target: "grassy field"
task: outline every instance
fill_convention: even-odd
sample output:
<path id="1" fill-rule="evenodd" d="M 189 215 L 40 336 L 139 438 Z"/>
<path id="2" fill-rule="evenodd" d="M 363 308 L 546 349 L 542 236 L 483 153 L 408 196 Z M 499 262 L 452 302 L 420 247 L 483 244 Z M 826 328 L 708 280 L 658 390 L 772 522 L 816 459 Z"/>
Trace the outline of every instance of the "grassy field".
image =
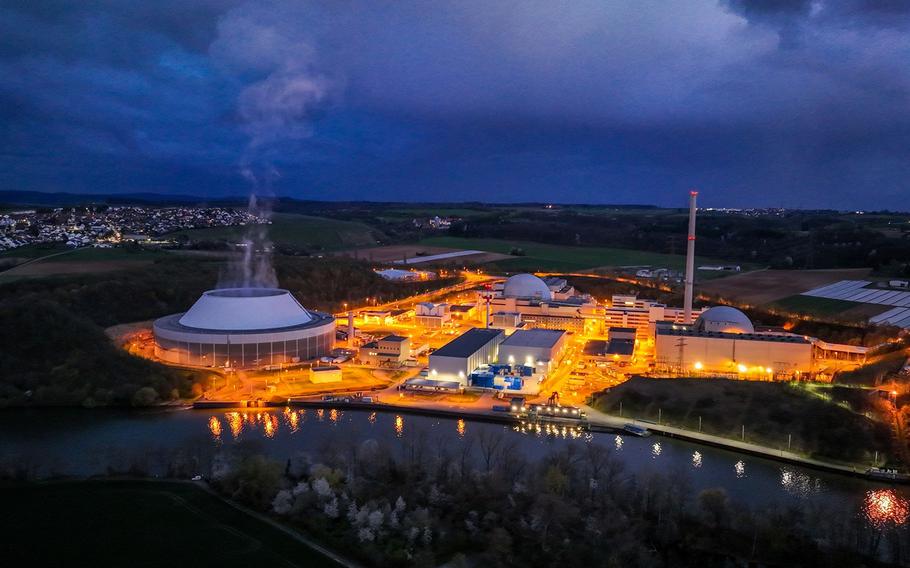
<path id="1" fill-rule="evenodd" d="M 182 483 L 126 481 L 75 481 L 49 484 L 12 485 L 0 487 L 5 512 L 0 518 L 0 555 L 8 566 L 192 566 L 242 567 L 272 565 L 319 567 L 338 565 L 283 532 L 230 506 L 199 488 Z"/>
<path id="2" fill-rule="evenodd" d="M 581 247 L 554 245 L 532 242 L 502 240 L 498 239 L 481 239 L 450 237 L 435 237 L 422 240 L 420 244 L 457 249 L 472 249 L 507 254 L 515 247 L 524 250 L 524 255 L 496 262 L 496 266 L 508 271 L 566 271 L 581 270 L 599 267 L 633 266 L 646 265 L 679 269 L 684 268 L 685 260 L 684 255 L 673 255 L 625 249 L 598 247 Z M 700 258 L 697 262 L 718 262 L 708 259 Z"/>
<path id="3" fill-rule="evenodd" d="M 275 214 L 269 227 L 269 237 L 277 244 L 307 249 L 330 250 L 368 246 L 375 246 L 380 235 L 373 229 L 362 223 L 294 214 Z M 195 229 L 170 233 L 167 237 L 176 237 L 182 235 L 194 240 L 227 240 L 236 241 L 243 237 L 246 227 L 213 227 L 215 228 Z"/>
<path id="4" fill-rule="evenodd" d="M 720 379 L 649 379 L 636 377 L 619 386 L 595 395 L 594 407 L 605 412 L 618 415 L 621 402 L 624 417 L 656 421 L 659 413 L 662 423 L 697 431 L 701 416 L 703 432 L 731 439 L 739 439 L 745 424 L 745 440 L 774 448 L 787 448 L 788 435 L 792 435 L 792 450 L 823 459 L 864 464 L 871 463 L 875 450 L 881 456 L 890 455 L 889 431 L 886 425 L 818 396 L 808 389 L 786 383 L 739 381 Z"/>
<path id="5" fill-rule="evenodd" d="M 120 248 L 99 248 L 87 247 L 78 249 L 49 249 L 45 255 L 37 255 L 31 258 L 20 257 L 16 264 L 0 272 L 0 284 L 21 279 L 109 272 L 142 267 L 168 255 L 167 251 Z"/>
<path id="6" fill-rule="evenodd" d="M 811 315 L 837 315 L 856 307 L 858 303 L 841 300 L 801 295 L 797 294 L 783 298 L 771 303 L 769 307 L 782 309 L 790 312 Z"/>

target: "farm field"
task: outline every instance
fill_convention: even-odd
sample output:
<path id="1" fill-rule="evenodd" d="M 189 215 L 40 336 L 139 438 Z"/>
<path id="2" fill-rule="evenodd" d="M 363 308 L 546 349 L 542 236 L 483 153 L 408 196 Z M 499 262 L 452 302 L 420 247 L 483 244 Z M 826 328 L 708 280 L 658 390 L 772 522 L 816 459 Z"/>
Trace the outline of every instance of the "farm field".
<path id="1" fill-rule="evenodd" d="M 329 250 L 376 245 L 377 239 L 384 235 L 362 223 L 295 214 L 279 213 L 272 216 L 272 223 L 268 228 L 269 238 L 276 244 L 308 249 Z M 233 226 L 196 229 L 175 232 L 167 235 L 172 238 L 182 235 L 194 240 L 229 240 L 236 241 L 241 239 L 247 229 L 246 227 Z"/>
<path id="2" fill-rule="evenodd" d="M 426 246 L 419 244 L 395 245 L 362 249 L 353 249 L 341 251 L 335 254 L 348 256 L 359 259 L 364 259 L 378 263 L 393 263 L 406 258 L 410 259 L 465 250 L 463 249 L 432 246 Z M 506 254 L 492 253 L 482 253 L 478 254 L 458 257 L 447 261 L 459 264 L 477 264 L 498 260 L 515 258 Z M 427 263 L 428 267 L 434 263 Z M 418 263 L 415 267 L 421 267 Z"/>
<path id="3" fill-rule="evenodd" d="M 800 294 L 813 288 L 842 280 L 855 280 L 865 278 L 871 270 L 866 267 L 856 269 L 808 270 L 760 270 L 733 275 L 726 278 L 709 281 L 699 285 L 698 292 L 745 304 L 757 306 L 766 305 L 778 300 Z"/>
<path id="4" fill-rule="evenodd" d="M 112 248 L 108 249 L 87 247 L 78 249 L 49 249 L 47 255 L 30 258 L 22 258 L 22 262 L 0 273 L 0 282 L 26 278 L 31 278 L 109 272 L 144 267 L 167 255 L 167 251 L 153 250 L 133 250 L 121 248 Z"/>
<path id="5" fill-rule="evenodd" d="M 0 545 L 0 553 L 9 566 L 199 566 L 242 567 L 265 565 L 326 567 L 338 565 L 280 530 L 232 507 L 201 489 L 184 483 L 129 481 L 75 481 L 71 482 L 3 486 L 0 490 L 5 509 L 0 525 L 4 537 Z"/>
<path id="6" fill-rule="evenodd" d="M 421 245 L 452 248 L 460 250 L 471 249 L 481 250 L 506 255 L 514 248 L 521 248 L 526 253 L 522 256 L 509 256 L 504 260 L 496 261 L 496 267 L 508 271 L 564 271 L 583 270 L 601 267 L 636 266 L 652 266 L 682 269 L 685 263 L 685 256 L 603 247 L 578 247 L 496 239 L 481 239 L 450 237 L 434 237 L 420 241 Z M 697 262 L 712 262 L 711 259 L 699 258 Z"/>
<path id="7" fill-rule="evenodd" d="M 836 299 L 808 296 L 798 294 L 780 299 L 768 304 L 768 307 L 782 309 L 792 313 L 797 313 L 812 316 L 840 316 L 842 319 L 864 321 L 870 317 L 884 312 L 892 308 L 892 306 L 860 303 Z"/>

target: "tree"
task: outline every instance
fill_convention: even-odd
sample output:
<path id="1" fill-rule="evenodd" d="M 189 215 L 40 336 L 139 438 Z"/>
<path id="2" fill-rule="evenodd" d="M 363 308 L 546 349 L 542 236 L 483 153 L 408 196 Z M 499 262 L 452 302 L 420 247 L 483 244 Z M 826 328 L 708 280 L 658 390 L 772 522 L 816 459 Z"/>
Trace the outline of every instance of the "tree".
<path id="1" fill-rule="evenodd" d="M 698 503 L 701 511 L 705 518 L 707 523 L 713 528 L 721 528 L 728 520 L 730 513 L 730 505 L 728 495 L 724 489 L 720 488 L 704 489 L 698 496 Z"/>

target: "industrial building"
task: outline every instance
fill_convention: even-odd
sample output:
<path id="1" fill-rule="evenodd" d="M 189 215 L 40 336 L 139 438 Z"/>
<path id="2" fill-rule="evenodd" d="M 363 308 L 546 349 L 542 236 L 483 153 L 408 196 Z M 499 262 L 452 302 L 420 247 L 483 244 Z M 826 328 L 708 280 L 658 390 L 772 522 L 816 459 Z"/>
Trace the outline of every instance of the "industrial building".
<path id="1" fill-rule="evenodd" d="M 587 320 L 593 321 L 597 308 L 596 304 L 590 296 L 577 294 L 573 288 L 567 285 L 565 280 L 558 278 L 550 279 L 549 283 L 532 274 L 517 274 L 508 278 L 502 286 L 491 293 L 480 292 L 480 301 L 486 303 L 491 325 L 501 325 L 505 328 L 518 327 L 509 314 L 519 314 L 520 327 L 569 331 L 577 333 L 584 332 Z"/>
<path id="2" fill-rule="evenodd" d="M 821 378 L 836 371 L 857 366 L 865 360 L 866 348 L 828 343 L 809 337 L 780 331 L 756 331 L 748 317 L 737 309 L 726 306 L 717 306 L 704 311 L 692 325 L 663 322 L 657 324 L 655 342 L 655 363 L 658 370 L 690 375 L 700 374 L 762 380 L 808 378 Z"/>
<path id="3" fill-rule="evenodd" d="M 534 368 L 536 373 L 547 373 L 556 363 L 566 348 L 566 333 L 561 330 L 537 329 L 516 331 L 502 341 L 499 346 L 498 362 L 513 365 L 519 365 Z"/>
<path id="4" fill-rule="evenodd" d="M 599 363 L 604 362 L 617 363 L 626 363 L 632 361 L 635 357 L 635 350 L 637 343 L 637 330 L 633 328 L 627 328 L 611 327 L 608 332 L 608 340 L 591 340 L 586 343 L 584 349 L 584 356 L 592 362 Z"/>
<path id="5" fill-rule="evenodd" d="M 504 334 L 502 330 L 488 328 L 472 328 L 429 355 L 428 377 L 432 380 L 447 381 L 458 381 L 462 386 L 466 384 L 468 375 L 482 365 L 486 365 L 496 361 L 499 351 L 499 347 L 504 338 Z"/>
<path id="6" fill-rule="evenodd" d="M 417 304 L 415 314 L 418 325 L 428 328 L 441 328 L 451 320 L 451 314 L 449 310 L 449 304 L 445 303 L 436 304 L 429 302 L 422 302 Z"/>
<path id="7" fill-rule="evenodd" d="M 399 282 L 408 282 L 432 280 L 437 277 L 436 272 L 415 270 L 406 270 L 391 268 L 375 271 L 378 275 L 387 280 Z"/>
<path id="8" fill-rule="evenodd" d="M 610 306 L 604 310 L 604 326 L 608 328 L 613 327 L 634 328 L 638 339 L 646 339 L 654 336 L 657 322 L 669 321 L 680 324 L 686 323 L 684 309 L 668 307 L 664 304 L 655 301 L 641 299 L 634 295 L 617 295 L 612 296 Z M 700 315 L 706 308 L 692 310 L 693 317 Z"/>
<path id="9" fill-rule="evenodd" d="M 397 367 L 403 364 L 411 355 L 411 341 L 409 337 L 401 336 L 392 334 L 375 341 L 370 342 L 362 346 L 360 350 L 360 358 L 365 364 L 375 366 L 384 366 Z"/>
<path id="10" fill-rule="evenodd" d="M 156 357 L 170 363 L 197 366 L 237 368 L 266 368 L 313 359 L 329 354 L 334 346 L 335 334 L 335 319 L 330 315 L 305 309 L 288 290 L 269 288 L 230 288 L 206 291 L 188 311 L 163 317 L 155 321 L 153 327 Z"/>

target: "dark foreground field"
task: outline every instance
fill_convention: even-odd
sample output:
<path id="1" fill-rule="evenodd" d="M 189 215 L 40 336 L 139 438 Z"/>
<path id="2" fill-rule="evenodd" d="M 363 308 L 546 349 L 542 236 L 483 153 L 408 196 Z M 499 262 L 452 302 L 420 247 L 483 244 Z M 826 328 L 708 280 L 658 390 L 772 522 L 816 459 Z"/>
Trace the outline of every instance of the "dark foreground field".
<path id="1" fill-rule="evenodd" d="M 216 566 L 220 567 L 281 566 L 329 567 L 337 564 L 283 532 L 234 508 L 201 489 L 185 483 L 128 481 L 75 481 L 47 484 L 9 485 L 0 487 L 4 513 L 0 517 L 0 556 L 5 566 Z"/>
<path id="2" fill-rule="evenodd" d="M 880 458 L 891 453 L 888 427 L 865 416 L 870 392 L 866 390 L 846 389 L 857 394 L 853 397 L 818 391 L 792 384 L 718 379 L 651 379 L 636 377 L 621 385 L 595 395 L 593 406 L 605 412 L 619 414 L 621 402 L 623 416 L 660 422 L 697 431 L 700 417 L 702 432 L 732 439 L 740 439 L 745 425 L 745 441 L 780 449 L 787 449 L 788 436 L 792 436 L 792 450 L 823 459 L 871 465 L 877 451 Z M 852 400 L 858 407 L 852 410 L 847 403 L 837 404 L 837 400 Z"/>

